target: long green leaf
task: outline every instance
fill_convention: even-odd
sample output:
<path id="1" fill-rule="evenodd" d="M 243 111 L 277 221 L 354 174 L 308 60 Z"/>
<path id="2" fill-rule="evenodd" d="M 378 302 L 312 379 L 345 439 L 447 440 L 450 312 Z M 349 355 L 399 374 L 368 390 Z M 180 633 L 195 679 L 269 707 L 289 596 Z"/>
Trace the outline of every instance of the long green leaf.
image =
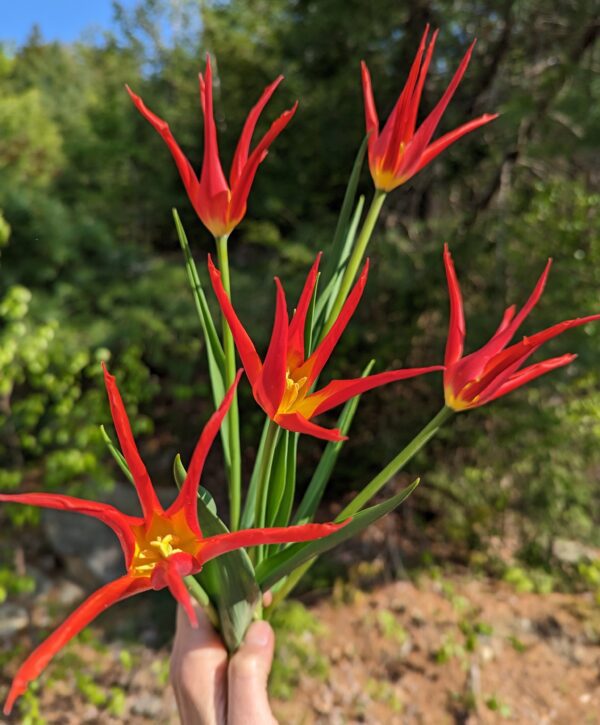
<path id="1" fill-rule="evenodd" d="M 176 485 L 180 489 L 186 477 L 186 472 L 181 459 L 180 454 L 177 454 L 174 460 L 173 467 L 173 472 Z M 214 499 L 207 489 L 206 489 L 199 485 L 198 493 L 198 497 L 202 500 L 212 514 L 217 515 L 217 507 Z"/>
<path id="2" fill-rule="evenodd" d="M 105 429 L 103 425 L 100 425 L 101 434 L 111 454 L 122 471 L 131 483 L 133 483 L 133 477 L 125 460 L 122 454 L 114 444 Z"/>
<path id="3" fill-rule="evenodd" d="M 271 420 L 266 416 L 256 458 L 251 476 L 242 514 L 240 524 L 240 529 L 250 528 L 255 524 L 256 518 L 256 503 L 260 474 L 263 465 L 262 461 L 265 453 L 265 447 L 268 427 Z"/>
<path id="4" fill-rule="evenodd" d="M 379 504 L 364 510 L 355 515 L 344 527 L 327 537 L 309 543 L 290 546 L 271 557 L 262 561 L 256 571 L 256 578 L 263 591 L 268 589 L 306 562 L 358 534 L 368 526 L 400 505 L 414 490 L 419 483 L 419 478 L 398 494 Z"/>
<path id="5" fill-rule="evenodd" d="M 313 333 L 313 338 L 318 339 L 323 326 L 332 308 L 342 282 L 343 277 L 348 259 L 350 258 L 364 206 L 365 201 L 365 197 L 361 195 L 356 206 L 345 240 L 344 245 L 339 257 L 337 266 L 332 275 L 332 276 L 319 299 L 316 308 L 315 321 L 315 330 Z"/>
<path id="6" fill-rule="evenodd" d="M 255 610 L 261 599 L 261 593 L 257 583 L 251 561 L 244 549 L 239 549 L 220 556 L 206 563 L 197 578 L 203 588 L 208 594 L 218 612 L 222 637 L 229 651 L 234 652 L 240 645 L 253 618 Z M 205 537 L 228 533 L 228 527 L 198 498 L 198 516 L 201 529 Z"/>
<path id="7" fill-rule="evenodd" d="M 212 602 L 218 613 L 221 633 L 229 651 L 233 652 L 238 648 L 252 619 L 261 596 L 256 580 L 252 564 L 245 550 L 240 549 L 222 555 L 206 563 L 200 573 L 195 577 Z M 228 533 L 229 529 L 216 514 L 216 505 L 207 490 L 200 488 L 198 502 L 198 519 L 203 536 L 207 537 Z M 173 469 L 177 485 L 181 486 L 186 476 L 186 471 L 179 456 L 176 456 Z"/>
<path id="8" fill-rule="evenodd" d="M 355 203 L 356 194 L 367 147 L 367 137 L 365 137 L 362 142 L 355 158 L 337 223 L 331 247 L 328 252 L 327 263 L 323 271 L 323 280 L 327 284 L 330 280 L 343 255 L 343 251 L 348 233 L 349 223 Z"/>
<path id="9" fill-rule="evenodd" d="M 215 326 L 189 245 L 188 239 L 176 209 L 172 209 L 173 216 L 178 236 L 185 260 L 187 274 L 192 291 L 205 342 L 212 393 L 215 408 L 219 406 L 224 397 L 226 391 L 225 378 L 225 358 L 223 349 Z M 221 437 L 226 461 L 229 466 L 230 460 L 228 422 L 226 418 L 221 428 Z"/>
<path id="10" fill-rule="evenodd" d="M 268 488 L 268 496 L 266 504 L 266 515 L 265 526 L 270 527 L 274 525 L 274 521 L 279 510 L 286 486 L 287 480 L 287 465 L 288 443 L 290 432 L 285 430 L 279 438 L 276 449 L 270 474 L 270 480 Z"/>
<path id="11" fill-rule="evenodd" d="M 286 526 L 289 524 L 291 512 L 295 495 L 296 481 L 296 473 L 297 449 L 299 438 L 298 433 L 290 433 L 288 440 L 287 460 L 286 483 L 285 488 L 277 514 L 272 525 L 277 527 L 282 526 Z"/>
<path id="12" fill-rule="evenodd" d="M 333 441 L 328 443 L 315 470 L 296 513 L 294 517 L 294 523 L 311 520 L 317 509 L 334 468 L 337 459 L 345 441 Z M 361 396 L 356 396 L 346 403 L 338 419 L 337 424 L 343 435 L 347 435 Z M 376 361 L 371 360 L 362 373 L 361 377 L 367 377 Z"/>

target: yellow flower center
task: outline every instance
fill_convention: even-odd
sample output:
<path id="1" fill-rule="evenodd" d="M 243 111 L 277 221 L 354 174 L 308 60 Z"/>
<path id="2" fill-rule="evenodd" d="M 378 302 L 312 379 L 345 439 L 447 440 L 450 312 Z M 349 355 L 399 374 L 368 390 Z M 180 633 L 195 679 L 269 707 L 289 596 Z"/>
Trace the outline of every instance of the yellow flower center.
<path id="1" fill-rule="evenodd" d="M 301 378 L 296 381 L 290 374 L 289 369 L 286 373 L 286 387 L 278 409 L 278 414 L 283 414 L 293 412 L 294 406 L 304 398 L 305 391 L 301 392 L 307 381 L 307 376 Z"/>
<path id="2" fill-rule="evenodd" d="M 202 543 L 190 528 L 183 509 L 170 517 L 155 515 L 148 527 L 144 524 L 134 528 L 135 550 L 129 570 L 130 574 L 137 577 L 148 577 L 159 563 L 174 554 L 181 553 L 187 553 L 194 556 L 198 551 Z"/>

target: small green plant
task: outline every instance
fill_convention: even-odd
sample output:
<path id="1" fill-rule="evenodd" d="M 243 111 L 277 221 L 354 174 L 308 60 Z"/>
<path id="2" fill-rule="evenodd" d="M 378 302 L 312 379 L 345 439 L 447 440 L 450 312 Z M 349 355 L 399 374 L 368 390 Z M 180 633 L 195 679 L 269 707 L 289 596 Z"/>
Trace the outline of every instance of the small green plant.
<path id="1" fill-rule="evenodd" d="M 399 622 L 396 616 L 389 610 L 385 609 L 377 612 L 376 617 L 377 625 L 381 633 L 385 638 L 402 646 L 408 638 L 408 634 L 406 630 Z"/>
<path id="2" fill-rule="evenodd" d="M 401 699 L 392 684 L 386 680 L 381 679 L 369 678 L 366 684 L 366 691 L 369 696 L 377 702 L 387 706 L 393 713 L 398 714 L 403 711 L 403 703 Z"/>
<path id="3" fill-rule="evenodd" d="M 106 705 L 108 697 L 104 689 L 94 682 L 91 676 L 78 670 L 76 677 L 76 686 L 77 688 L 85 698 L 88 701 L 97 707 L 102 707 Z"/>
<path id="4" fill-rule="evenodd" d="M 493 712 L 497 712 L 501 717 L 506 718 L 511 717 L 512 712 L 510 706 L 506 703 L 501 700 L 497 695 L 494 694 L 486 698 L 485 703 L 489 710 Z"/>

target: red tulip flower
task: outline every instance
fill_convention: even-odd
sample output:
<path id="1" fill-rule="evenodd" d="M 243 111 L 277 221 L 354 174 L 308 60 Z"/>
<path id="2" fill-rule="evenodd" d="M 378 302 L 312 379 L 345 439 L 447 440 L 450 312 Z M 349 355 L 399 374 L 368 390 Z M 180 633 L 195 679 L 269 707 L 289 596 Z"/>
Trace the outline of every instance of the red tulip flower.
<path id="1" fill-rule="evenodd" d="M 82 603 L 23 663 L 15 676 L 4 707 L 5 715 L 10 712 L 16 699 L 25 691 L 29 682 L 38 676 L 52 658 L 64 645 L 103 611 L 116 602 L 144 591 L 168 587 L 173 596 L 184 608 L 193 627 L 198 625 L 191 599 L 182 577 L 198 573 L 206 561 L 238 548 L 263 544 L 309 541 L 323 537 L 339 529 L 340 524 L 311 524 L 279 528 L 249 529 L 203 538 L 197 516 L 197 499 L 199 483 L 206 456 L 232 401 L 241 371 L 218 409 L 208 421 L 194 450 L 185 480 L 175 501 L 165 510 L 161 505 L 135 443 L 125 409 L 114 378 L 105 370 L 105 380 L 112 416 L 123 454 L 133 478 L 143 515 L 137 517 L 124 514 L 110 505 L 57 494 L 35 493 L 0 495 L 0 501 L 25 504 L 76 512 L 98 519 L 111 528 L 118 537 L 124 553 L 127 571 L 125 575 L 103 586 Z"/>
<path id="2" fill-rule="evenodd" d="M 174 138 L 167 123 L 147 108 L 141 98 L 126 87 L 136 107 L 164 139 L 174 159 L 192 205 L 203 223 L 215 237 L 226 236 L 236 227 L 245 215 L 248 196 L 259 164 L 266 158 L 269 147 L 290 121 L 296 110 L 297 103 L 276 120 L 250 154 L 250 143 L 260 114 L 283 78 L 279 77 L 265 89 L 258 102 L 249 113 L 242 131 L 233 159 L 228 184 L 224 175 L 219 156 L 216 127 L 214 123 L 212 73 L 210 59 L 207 53 L 205 77 L 200 74 L 200 87 L 201 105 L 204 118 L 204 155 L 200 180 Z"/>
<path id="3" fill-rule="evenodd" d="M 437 366 L 389 371 L 361 378 L 345 380 L 333 380 L 320 390 L 310 392 L 356 308 L 364 289 L 368 271 L 368 261 L 336 320 L 327 334 L 309 357 L 305 358 L 305 331 L 306 319 L 316 283 L 321 254 L 319 254 L 309 273 L 291 322 L 289 322 L 285 294 L 279 279 L 275 278 L 277 292 L 275 317 L 270 344 L 263 363 L 257 353 L 255 347 L 240 321 L 223 286 L 220 274 L 209 255 L 209 271 L 213 287 L 222 311 L 229 325 L 256 400 L 270 418 L 283 428 L 300 433 L 304 433 L 327 440 L 337 441 L 345 439 L 338 429 L 327 429 L 312 422 L 312 418 L 343 403 L 352 397 L 384 384 L 443 369 Z"/>
<path id="4" fill-rule="evenodd" d="M 490 340 L 480 349 L 463 357 L 463 350 L 465 335 L 465 325 L 461 293 L 452 258 L 446 244 L 444 252 L 444 260 L 450 300 L 450 317 L 448 339 L 446 344 L 444 383 L 446 405 L 456 411 L 478 407 L 509 393 L 541 375 L 572 362 L 577 355 L 567 354 L 527 366 L 521 367 L 544 343 L 570 329 L 600 319 L 600 314 L 564 321 L 532 335 L 508 347 L 507 346 L 542 295 L 550 268 L 552 260 L 549 260 L 530 297 L 521 310 L 517 314 L 515 304 L 506 310 L 499 327 Z"/>
<path id="5" fill-rule="evenodd" d="M 469 122 L 431 142 L 437 127 L 465 72 L 470 60 L 475 40 L 471 45 L 460 64 L 450 84 L 440 100 L 418 129 L 415 130 L 419 104 L 438 32 L 434 32 L 426 49 L 426 43 L 429 30 L 427 25 L 404 88 L 381 133 L 379 131 L 379 121 L 374 100 L 370 75 L 365 62 L 361 63 L 364 100 L 370 171 L 377 190 L 388 192 L 403 184 L 459 138 L 496 118 L 498 114 L 485 114 Z"/>

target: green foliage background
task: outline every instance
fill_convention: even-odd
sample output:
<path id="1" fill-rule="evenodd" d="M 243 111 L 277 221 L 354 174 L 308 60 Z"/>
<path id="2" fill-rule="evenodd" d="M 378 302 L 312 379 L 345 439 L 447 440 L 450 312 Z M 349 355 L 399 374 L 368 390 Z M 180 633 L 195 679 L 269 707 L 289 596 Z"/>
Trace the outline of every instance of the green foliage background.
<path id="1" fill-rule="evenodd" d="M 168 152 L 159 137 L 135 111 L 122 86 L 127 82 L 169 125 L 195 165 L 202 160 L 202 132 L 196 77 L 207 51 L 217 56 L 216 113 L 223 159 L 230 159 L 244 117 L 264 86 L 280 72 L 286 76 L 258 130 L 299 97 L 300 110 L 259 171 L 247 218 L 230 240 L 235 296 L 253 335 L 266 340 L 274 295 L 270 280 L 276 269 L 294 295 L 316 250 L 328 250 L 351 162 L 364 133 L 358 60 L 368 60 L 381 115 L 385 117 L 400 90 L 426 21 L 442 28 L 422 107 L 426 113 L 442 92 L 472 36 L 479 39 L 470 69 L 441 124 L 443 132 L 482 112 L 500 111 L 501 119 L 460 141 L 391 198 L 370 250 L 374 265 L 367 294 L 327 373 L 357 375 L 372 356 L 380 368 L 436 363 L 442 357 L 448 313 L 441 255 L 444 240 L 452 247 L 465 293 L 471 349 L 487 339 L 507 303 L 524 301 L 550 254 L 556 259 L 547 292 L 524 332 L 600 309 L 600 254 L 598 200 L 598 27 L 591 0 L 524 0 L 399 2 L 346 0 L 186 0 L 176 3 L 142 0 L 133 12 L 115 5 L 120 30 L 93 43 L 48 44 L 35 30 L 23 48 L 5 45 L 0 55 L 0 484 L 3 489 L 32 486 L 90 495 L 109 486 L 114 474 L 97 429 L 110 418 L 101 385 L 99 360 L 108 360 L 118 378 L 153 470 L 167 476 L 174 453 L 188 453 L 211 407 L 202 344 L 169 209 L 179 208 L 201 269 L 213 242 L 192 212 Z M 473 546 L 485 544 L 493 533 L 517 533 L 525 551 L 547 552 L 555 535 L 598 541 L 600 448 L 599 327 L 575 331 L 548 346 L 548 354 L 578 352 L 577 363 L 487 408 L 461 416 L 411 467 L 425 479 L 411 504 L 414 516 L 437 523 L 440 532 Z M 440 380 L 430 377 L 372 392 L 364 398 L 332 489 L 332 498 L 359 487 L 421 427 L 443 402 Z M 256 448 L 260 416 L 245 391 L 243 441 L 249 466 Z M 301 446 L 301 478 L 308 479 L 320 444 L 306 440 Z M 212 492 L 219 495 L 220 477 L 215 465 Z M 361 189 L 370 195 L 370 179 L 365 172 Z M 17 523 L 32 513 L 12 513 Z"/>

